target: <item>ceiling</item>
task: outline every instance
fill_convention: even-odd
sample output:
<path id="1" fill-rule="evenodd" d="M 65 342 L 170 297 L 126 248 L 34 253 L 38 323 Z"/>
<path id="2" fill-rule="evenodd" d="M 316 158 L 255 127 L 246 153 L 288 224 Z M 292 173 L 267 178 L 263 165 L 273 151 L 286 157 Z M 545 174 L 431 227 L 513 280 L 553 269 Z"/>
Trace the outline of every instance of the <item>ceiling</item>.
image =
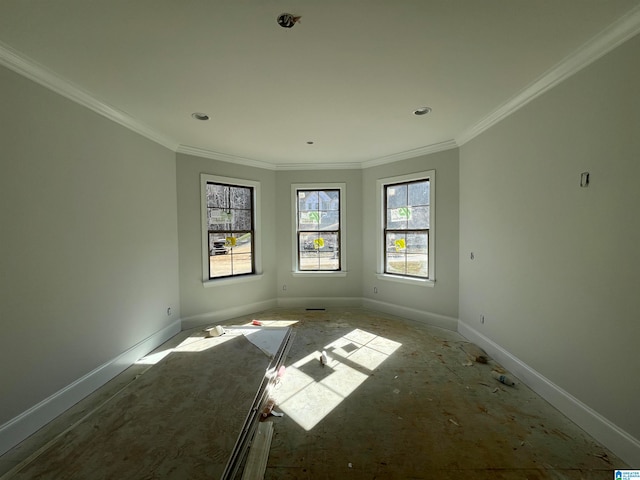
<path id="1" fill-rule="evenodd" d="M 640 0 L 286 0 L 55 0 L 2 0 L 0 7 L 0 62 L 176 151 L 269 168 L 350 168 L 389 162 L 460 145 L 539 94 L 640 31 Z M 291 29 L 281 28 L 276 20 L 280 13 L 289 13 L 302 17 Z M 206 113 L 211 119 L 202 122 L 191 117 L 194 112 Z M 418 117 L 412 112 L 427 105 L 433 111 Z"/>

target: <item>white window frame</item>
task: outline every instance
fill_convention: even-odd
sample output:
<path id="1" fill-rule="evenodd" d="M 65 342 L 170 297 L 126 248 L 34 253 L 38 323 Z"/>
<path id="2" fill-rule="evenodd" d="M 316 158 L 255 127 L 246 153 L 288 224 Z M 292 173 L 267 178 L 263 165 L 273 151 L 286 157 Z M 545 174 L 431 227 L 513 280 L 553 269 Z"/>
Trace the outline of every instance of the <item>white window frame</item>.
<path id="1" fill-rule="evenodd" d="M 292 275 L 304 277 L 310 276 L 323 277 L 321 276 L 335 277 L 346 276 L 347 272 L 346 253 L 345 255 L 347 233 L 346 228 L 346 183 L 309 183 L 305 184 L 291 184 L 292 223 Z M 339 190 L 340 200 L 340 263 L 341 269 L 334 271 L 316 271 L 300 270 L 298 263 L 298 253 L 297 216 L 298 215 L 297 194 L 297 190 L 332 190 Z"/>
<path id="2" fill-rule="evenodd" d="M 396 282 L 434 287 L 436 278 L 435 274 L 436 258 L 436 200 L 436 173 L 434 169 L 420 172 L 378 179 L 376 187 L 377 222 L 376 251 L 377 258 L 376 273 L 378 279 Z M 384 190 L 386 185 L 424 180 L 429 178 L 430 198 L 430 217 L 429 236 L 428 259 L 428 272 L 429 278 L 420 278 L 384 273 L 384 252 L 385 244 L 383 240 L 384 234 L 385 203 L 384 198 Z"/>
<path id="3" fill-rule="evenodd" d="M 202 270 L 203 286 L 207 287 L 235 283 L 241 283 L 260 279 L 262 275 L 261 231 L 261 197 L 260 182 L 244 179 L 220 176 L 205 173 L 201 173 L 200 177 L 201 183 L 201 189 L 200 193 L 201 201 L 201 240 Z M 252 274 L 245 274 L 234 276 L 215 278 L 209 278 L 209 245 L 207 215 L 207 207 L 206 186 L 209 182 L 247 187 L 253 188 L 254 242 L 254 252 L 255 272 Z"/>

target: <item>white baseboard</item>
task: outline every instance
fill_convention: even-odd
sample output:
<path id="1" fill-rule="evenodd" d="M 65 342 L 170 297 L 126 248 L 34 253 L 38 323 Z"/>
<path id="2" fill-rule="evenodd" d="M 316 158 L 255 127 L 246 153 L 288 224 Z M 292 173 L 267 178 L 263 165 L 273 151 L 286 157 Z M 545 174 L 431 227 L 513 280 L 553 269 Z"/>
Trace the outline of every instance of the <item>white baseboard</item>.
<path id="1" fill-rule="evenodd" d="M 481 347 L 498 362 L 526 385 L 556 408 L 580 427 L 631 466 L 636 467 L 640 466 L 640 441 L 558 386 L 484 335 L 462 321 L 458 321 L 458 332 L 467 339 Z"/>
<path id="2" fill-rule="evenodd" d="M 277 300 L 272 299 L 215 311 L 205 313 L 191 316 L 182 319 L 182 329 L 186 330 L 193 328 L 210 325 L 222 322 L 229 319 L 277 307 L 278 305 Z"/>
<path id="3" fill-rule="evenodd" d="M 14 447 L 65 411 L 106 383 L 130 366 L 140 358 L 181 331 L 181 323 L 179 319 L 171 324 L 148 337 L 108 362 L 95 369 L 6 423 L 0 427 L 0 455 Z"/>
<path id="4" fill-rule="evenodd" d="M 385 302 L 364 298 L 362 301 L 364 308 L 378 311 L 401 317 L 422 323 L 454 331 L 457 331 L 458 326 L 458 322 L 457 318 L 447 316 L 425 311 Z"/>
<path id="5" fill-rule="evenodd" d="M 291 308 L 310 308 L 314 309 L 319 308 L 344 307 L 362 307 L 362 297 L 278 297 L 277 302 L 278 307 Z"/>

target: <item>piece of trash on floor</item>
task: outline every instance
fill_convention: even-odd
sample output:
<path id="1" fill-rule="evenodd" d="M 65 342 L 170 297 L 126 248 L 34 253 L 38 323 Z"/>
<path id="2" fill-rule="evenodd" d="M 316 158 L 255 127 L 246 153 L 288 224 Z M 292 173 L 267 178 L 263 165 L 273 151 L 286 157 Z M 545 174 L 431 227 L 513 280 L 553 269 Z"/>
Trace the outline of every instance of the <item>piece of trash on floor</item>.
<path id="1" fill-rule="evenodd" d="M 460 425 L 454 420 L 450 418 L 449 421 L 450 422 L 455 425 L 458 426 Z"/>
<path id="2" fill-rule="evenodd" d="M 353 464 L 352 463 L 348 463 L 348 467 L 351 468 L 353 468 Z"/>
<path id="3" fill-rule="evenodd" d="M 281 378 L 285 375 L 286 371 L 286 368 L 283 364 L 278 370 L 277 375 L 280 379 Z"/>
<path id="4" fill-rule="evenodd" d="M 265 405 L 262 411 L 262 417 L 265 418 L 272 414 L 273 409 L 275 406 L 275 400 L 270 398 Z"/>
<path id="5" fill-rule="evenodd" d="M 496 387 L 492 392 L 493 393 L 497 393 L 500 389 Z"/>
<path id="6" fill-rule="evenodd" d="M 489 357 L 485 351 L 476 345 L 471 343 L 461 345 L 462 349 L 467 355 L 470 359 L 478 363 L 487 364 Z"/>
<path id="7" fill-rule="evenodd" d="M 222 326 L 220 325 L 215 325 L 217 326 L 207 328 L 203 331 L 205 331 L 205 337 L 209 338 L 210 337 L 217 337 L 225 334 L 226 332 Z"/>
<path id="8" fill-rule="evenodd" d="M 473 362 L 469 360 L 466 361 L 461 364 L 464 366 L 473 366 Z"/>
<path id="9" fill-rule="evenodd" d="M 603 454 L 591 454 L 594 456 L 598 458 L 600 458 L 606 462 L 610 464 L 611 464 L 611 462 L 606 453 L 601 453 Z"/>
<path id="10" fill-rule="evenodd" d="M 512 387 L 516 385 L 516 382 L 514 381 L 508 376 L 504 374 L 498 372 L 492 369 L 491 373 L 492 377 L 498 381 L 504 384 Z"/>
<path id="11" fill-rule="evenodd" d="M 393 391 L 395 394 L 399 394 L 400 392 L 400 390 L 396 388 L 396 389 L 393 390 Z"/>
<path id="12" fill-rule="evenodd" d="M 322 366 L 326 365 L 329 363 L 329 359 L 326 353 L 326 351 L 322 351 L 320 358 L 320 362 Z"/>
<path id="13" fill-rule="evenodd" d="M 253 319 L 255 320 L 252 320 L 251 324 L 257 326 L 261 326 L 263 325 L 261 321 L 257 320 Z"/>
<path id="14" fill-rule="evenodd" d="M 285 414 L 281 412 L 277 412 L 272 410 L 271 413 L 272 416 L 279 417 L 283 417 L 284 415 Z"/>

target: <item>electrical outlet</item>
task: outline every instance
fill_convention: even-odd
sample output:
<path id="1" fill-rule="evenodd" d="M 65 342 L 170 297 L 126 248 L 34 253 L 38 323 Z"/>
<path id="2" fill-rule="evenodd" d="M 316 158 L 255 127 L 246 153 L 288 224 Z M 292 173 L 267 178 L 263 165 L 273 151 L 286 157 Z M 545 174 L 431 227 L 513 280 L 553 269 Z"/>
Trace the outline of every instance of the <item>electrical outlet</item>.
<path id="1" fill-rule="evenodd" d="M 285 284 L 283 284 L 282 289 L 284 291 L 288 290 L 287 289 L 287 285 Z"/>
<path id="2" fill-rule="evenodd" d="M 480 318 L 480 323 L 483 324 L 485 323 L 485 319 L 484 315 L 481 315 Z"/>
<path id="3" fill-rule="evenodd" d="M 378 293 L 378 290 L 376 286 L 374 286 L 373 289 L 373 293 L 376 294 Z"/>
<path id="4" fill-rule="evenodd" d="M 167 316 L 171 316 L 172 314 L 172 312 L 171 307 L 168 307 L 167 310 Z"/>

